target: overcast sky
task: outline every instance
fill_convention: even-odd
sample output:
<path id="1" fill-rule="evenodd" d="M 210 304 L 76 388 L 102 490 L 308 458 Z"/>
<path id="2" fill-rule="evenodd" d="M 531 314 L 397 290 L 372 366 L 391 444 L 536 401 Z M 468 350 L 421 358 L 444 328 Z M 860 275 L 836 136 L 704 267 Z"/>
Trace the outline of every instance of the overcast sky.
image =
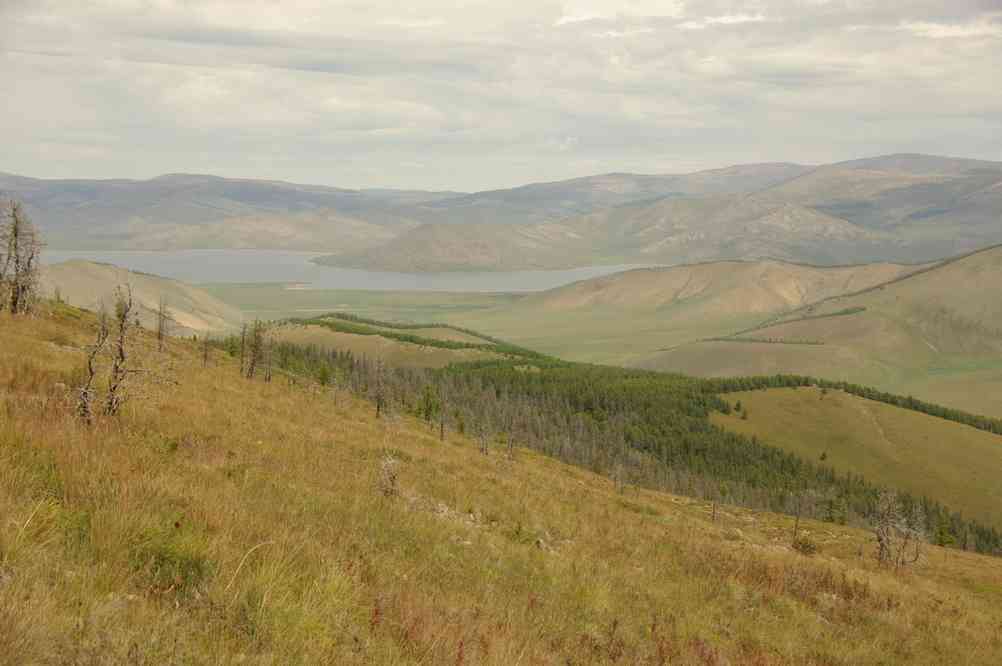
<path id="1" fill-rule="evenodd" d="M 0 108 L 0 170 L 41 177 L 145 177 L 181 171 L 326 184 L 475 190 L 613 171 L 672 173 L 746 162 L 785 161 L 816 163 L 901 151 L 1002 159 L 1002 0 L 766 0 L 740 3 L 727 0 L 508 0 L 504 2 L 275 0 L 0 0 L 0 73 L 4 100 Z"/>

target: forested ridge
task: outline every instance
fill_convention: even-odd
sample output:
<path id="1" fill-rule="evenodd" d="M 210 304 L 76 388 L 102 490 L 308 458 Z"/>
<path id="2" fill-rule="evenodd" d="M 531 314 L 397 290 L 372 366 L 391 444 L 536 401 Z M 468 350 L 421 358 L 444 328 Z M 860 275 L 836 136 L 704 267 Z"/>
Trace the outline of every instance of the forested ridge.
<path id="1" fill-rule="evenodd" d="M 423 324 L 410 324 L 379 321 L 342 313 L 333 313 L 307 319 L 289 319 L 288 323 L 296 325 L 311 325 L 324 327 L 336 332 L 360 335 L 375 335 L 402 342 L 452 350 L 465 349 L 493 352 L 506 355 L 537 359 L 546 358 L 543 354 L 464 328 L 439 323 Z M 433 338 L 406 332 L 412 330 L 435 328 L 463 333 L 484 341 L 479 343 Z"/>
<path id="2" fill-rule="evenodd" d="M 714 395 L 724 393 L 775 388 L 786 388 L 812 386 L 843 391 L 867 399 L 877 401 L 959 423 L 998 435 L 1002 435 L 1002 419 L 973 414 L 956 409 L 922 401 L 911 396 L 901 396 L 860 385 L 842 381 L 833 381 L 808 376 L 777 374 L 779 375 L 708 379 L 703 381 L 704 389 L 708 394 Z"/>
<path id="3" fill-rule="evenodd" d="M 836 473 L 831 467 L 804 460 L 761 441 L 725 430 L 710 422 L 711 411 L 730 412 L 730 405 L 720 393 L 757 387 L 819 384 L 810 378 L 751 378 L 728 380 L 706 380 L 671 374 L 565 362 L 536 354 L 454 365 L 441 370 L 393 368 L 349 352 L 280 342 L 272 350 L 273 364 L 294 378 L 306 376 L 335 392 L 345 390 L 369 398 L 382 416 L 402 412 L 422 417 L 432 430 L 454 430 L 475 437 L 484 455 L 510 455 L 521 445 L 612 477 L 618 485 L 636 484 L 714 501 L 838 522 L 869 525 L 883 489 L 858 475 Z M 972 521 L 933 500 L 898 492 L 908 521 L 938 542 L 1002 556 L 1002 535 L 995 528 Z M 902 406 L 932 413 L 933 406 L 903 398 Z M 233 355 L 239 354 L 240 339 L 235 337 L 222 342 Z M 866 388 L 857 393 L 869 398 Z"/>

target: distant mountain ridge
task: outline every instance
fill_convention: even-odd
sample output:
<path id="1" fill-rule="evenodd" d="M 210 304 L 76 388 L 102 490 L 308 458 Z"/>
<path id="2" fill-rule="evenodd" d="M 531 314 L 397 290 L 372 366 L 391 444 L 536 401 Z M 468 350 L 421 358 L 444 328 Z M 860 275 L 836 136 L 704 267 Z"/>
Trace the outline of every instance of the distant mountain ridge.
<path id="1" fill-rule="evenodd" d="M 473 193 L 373 189 L 361 190 L 174 173 L 149 180 L 43 180 L 0 174 L 0 191 L 22 199 L 53 247 L 171 249 L 206 248 L 272 248 L 309 250 L 328 255 L 321 262 L 354 267 L 402 271 L 495 270 L 560 268 L 596 264 L 652 263 L 673 264 L 741 258 L 773 258 L 796 262 L 838 264 L 871 261 L 923 262 L 1002 242 L 1002 163 L 905 153 L 816 166 L 781 163 L 741 165 L 680 175 L 608 174 Z"/>
<path id="2" fill-rule="evenodd" d="M 756 165 L 691 175 L 686 183 L 711 182 L 713 186 L 615 206 L 558 220 L 500 228 L 495 225 L 469 224 L 456 228 L 428 224 L 407 231 L 388 243 L 354 254 L 334 256 L 322 262 L 396 270 L 440 270 L 558 268 L 587 264 L 658 263 L 670 265 L 713 260 L 768 258 L 829 265 L 876 261 L 925 262 L 1002 242 L 1002 163 L 911 154 L 898 154 L 814 167 Z M 769 178 L 755 178 L 763 168 Z"/>

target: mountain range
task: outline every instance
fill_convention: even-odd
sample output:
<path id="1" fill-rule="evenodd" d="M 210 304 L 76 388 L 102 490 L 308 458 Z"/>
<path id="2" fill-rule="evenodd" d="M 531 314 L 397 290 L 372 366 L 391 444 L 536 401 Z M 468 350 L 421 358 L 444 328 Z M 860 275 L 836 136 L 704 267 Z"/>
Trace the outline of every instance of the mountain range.
<path id="1" fill-rule="evenodd" d="M 727 259 L 770 258 L 827 265 L 871 261 L 923 262 L 1002 242 L 1002 163 L 910 154 L 899 154 L 819 166 L 778 163 L 753 164 L 680 175 L 610 174 L 473 193 L 338 188 L 179 174 L 145 180 L 43 180 L 0 174 L 0 192 L 22 199 L 53 247 L 106 249 L 267 248 L 310 250 L 324 255 L 322 263 L 382 270 L 417 271 L 540 269 L 602 264 L 674 264 Z"/>

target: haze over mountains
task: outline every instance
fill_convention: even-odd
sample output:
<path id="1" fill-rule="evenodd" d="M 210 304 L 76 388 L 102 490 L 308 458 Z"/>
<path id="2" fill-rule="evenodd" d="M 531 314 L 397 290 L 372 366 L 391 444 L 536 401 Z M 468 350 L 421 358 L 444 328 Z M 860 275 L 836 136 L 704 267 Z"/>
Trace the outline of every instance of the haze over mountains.
<path id="1" fill-rule="evenodd" d="M 707 188 L 697 194 L 668 194 L 658 199 L 625 204 L 559 220 L 502 228 L 481 222 L 457 228 L 431 224 L 413 229 L 391 242 L 356 255 L 331 257 L 330 263 L 396 270 L 430 270 L 555 268 L 586 264 L 650 263 L 673 264 L 710 260 L 768 257 L 801 262 L 832 264 L 887 260 L 912 262 L 927 261 L 1002 241 L 1002 164 L 916 155 L 897 155 L 812 168 L 746 167 L 732 173 L 727 187 Z M 776 180 L 751 179 L 767 168 Z"/>
<path id="2" fill-rule="evenodd" d="M 329 255 L 322 261 L 343 266 L 402 271 L 503 270 L 629 263 L 674 264 L 725 259 L 769 258 L 824 264 L 888 261 L 923 262 L 1002 242 L 1002 163 L 906 154 L 815 167 L 778 163 L 739 166 L 684 175 L 659 176 L 612 174 L 472 194 L 389 190 L 353 190 L 205 176 L 169 175 L 146 181 L 41 180 L 0 175 L 0 190 L 23 200 L 53 247 L 118 249 L 255 248 L 303 249 Z"/>

